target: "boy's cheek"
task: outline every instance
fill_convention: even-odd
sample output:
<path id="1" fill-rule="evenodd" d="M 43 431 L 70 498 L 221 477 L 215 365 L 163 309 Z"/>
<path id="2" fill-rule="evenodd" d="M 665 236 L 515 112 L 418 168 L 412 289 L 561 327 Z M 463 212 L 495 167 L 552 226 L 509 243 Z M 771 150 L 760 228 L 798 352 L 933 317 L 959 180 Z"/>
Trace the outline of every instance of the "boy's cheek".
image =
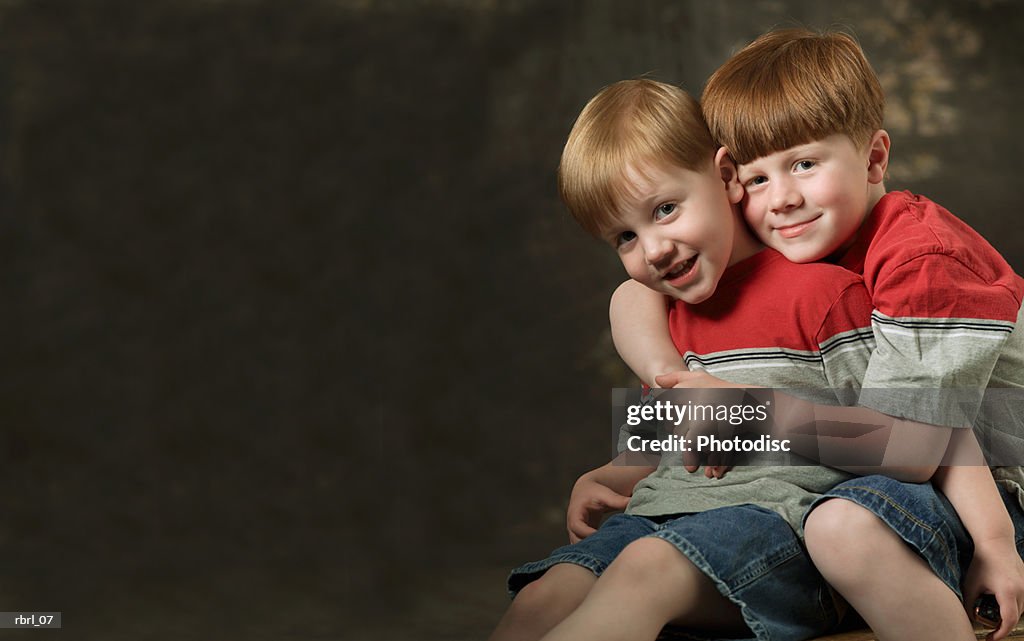
<path id="1" fill-rule="evenodd" d="M 649 288 L 654 289 L 649 271 L 645 265 L 638 265 L 630 261 L 623 257 L 619 257 L 628 276 L 635 281 Z"/>
<path id="2" fill-rule="evenodd" d="M 750 228 L 759 233 L 760 233 L 760 228 L 764 218 L 762 209 L 756 201 L 752 201 L 748 196 L 744 200 L 741 206 L 741 211 L 744 219 Z"/>
<path id="3" fill-rule="evenodd" d="M 749 216 L 745 215 L 744 219 L 748 227 L 761 242 L 767 244 L 770 239 L 770 234 L 768 234 L 763 222 L 763 218 L 754 216 Z"/>

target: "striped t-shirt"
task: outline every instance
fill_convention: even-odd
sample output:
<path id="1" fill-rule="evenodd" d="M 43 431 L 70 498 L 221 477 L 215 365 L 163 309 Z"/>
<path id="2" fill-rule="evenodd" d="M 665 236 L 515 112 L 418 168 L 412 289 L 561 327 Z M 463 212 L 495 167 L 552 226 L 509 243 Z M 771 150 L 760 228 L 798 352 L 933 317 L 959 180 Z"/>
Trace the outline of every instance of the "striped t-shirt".
<path id="1" fill-rule="evenodd" d="M 754 386 L 803 389 L 808 400 L 833 405 L 855 401 L 873 344 L 870 326 L 871 302 L 859 277 L 844 269 L 829 264 L 793 264 L 776 251 L 767 249 L 726 269 L 712 297 L 697 306 L 674 301 L 669 307 L 669 324 L 673 341 L 690 370 L 702 370 L 732 382 Z M 735 468 L 721 479 L 706 479 L 701 472 L 691 474 L 679 465 L 663 465 L 636 486 L 627 512 L 647 516 L 686 513 L 748 503 L 758 505 L 779 513 L 800 533 L 803 514 L 815 498 L 852 475 L 825 466 L 752 466 Z"/>

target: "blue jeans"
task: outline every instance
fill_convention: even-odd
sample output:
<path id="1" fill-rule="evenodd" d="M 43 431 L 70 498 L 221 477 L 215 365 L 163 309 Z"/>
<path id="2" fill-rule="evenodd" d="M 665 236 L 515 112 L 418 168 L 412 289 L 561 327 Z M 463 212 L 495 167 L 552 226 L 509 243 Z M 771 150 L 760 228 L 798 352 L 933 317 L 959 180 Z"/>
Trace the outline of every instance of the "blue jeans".
<path id="1" fill-rule="evenodd" d="M 803 545 L 787 522 L 776 513 L 753 505 L 741 505 L 692 514 L 653 518 L 619 514 L 608 519 L 596 533 L 576 544 L 559 547 L 543 560 L 526 564 L 514 570 L 508 579 L 509 593 L 514 594 L 557 563 L 572 563 L 588 569 L 599 577 L 629 543 L 644 537 L 660 538 L 671 544 L 712 580 L 722 595 L 740 607 L 744 619 L 758 641 L 795 641 L 821 635 L 835 626 L 839 617 L 832 591 L 812 564 Z M 707 638 L 694 635 L 675 631 L 677 638 Z"/>

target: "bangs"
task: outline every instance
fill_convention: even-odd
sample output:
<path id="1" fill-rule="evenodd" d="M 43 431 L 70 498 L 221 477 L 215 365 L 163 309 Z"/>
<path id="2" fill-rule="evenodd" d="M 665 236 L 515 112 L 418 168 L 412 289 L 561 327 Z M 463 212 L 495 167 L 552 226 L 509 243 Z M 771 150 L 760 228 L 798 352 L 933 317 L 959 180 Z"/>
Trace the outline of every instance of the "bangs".
<path id="1" fill-rule="evenodd" d="M 744 164 L 763 156 L 840 133 L 847 135 L 858 145 L 865 143 L 876 129 L 881 128 L 884 112 L 884 96 L 877 78 L 856 42 L 850 35 L 839 33 L 820 35 L 809 32 L 788 30 L 766 34 L 734 56 L 709 78 L 702 100 L 705 115 L 714 138 L 727 147 L 736 163 Z"/>
<path id="2" fill-rule="evenodd" d="M 814 104 L 815 96 L 799 96 L 799 85 L 787 88 L 784 79 L 763 79 L 750 89 L 747 98 L 749 104 L 741 106 L 736 104 L 745 98 L 727 99 L 709 97 L 705 108 L 709 122 L 715 123 L 711 134 L 729 150 L 730 155 L 737 164 L 746 164 L 760 157 L 827 137 L 836 131 L 836 123 L 845 123 L 848 117 L 843 105 L 826 99 L 823 104 Z"/>

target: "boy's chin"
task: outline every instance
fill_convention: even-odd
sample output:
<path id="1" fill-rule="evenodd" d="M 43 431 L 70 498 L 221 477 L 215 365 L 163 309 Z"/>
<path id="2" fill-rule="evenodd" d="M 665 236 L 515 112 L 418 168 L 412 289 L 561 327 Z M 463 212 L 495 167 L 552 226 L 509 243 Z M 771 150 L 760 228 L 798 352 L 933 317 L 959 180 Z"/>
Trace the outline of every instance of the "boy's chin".
<path id="1" fill-rule="evenodd" d="M 787 246 L 782 247 L 776 246 L 772 248 L 783 255 L 789 261 L 795 263 L 808 263 L 821 261 L 826 259 L 830 254 L 827 248 L 819 247 L 799 247 Z"/>
<path id="2" fill-rule="evenodd" d="M 696 305 L 704 302 L 713 296 L 715 289 L 713 288 L 709 291 L 704 290 L 682 292 L 676 291 L 662 292 L 674 299 L 690 305 Z"/>

